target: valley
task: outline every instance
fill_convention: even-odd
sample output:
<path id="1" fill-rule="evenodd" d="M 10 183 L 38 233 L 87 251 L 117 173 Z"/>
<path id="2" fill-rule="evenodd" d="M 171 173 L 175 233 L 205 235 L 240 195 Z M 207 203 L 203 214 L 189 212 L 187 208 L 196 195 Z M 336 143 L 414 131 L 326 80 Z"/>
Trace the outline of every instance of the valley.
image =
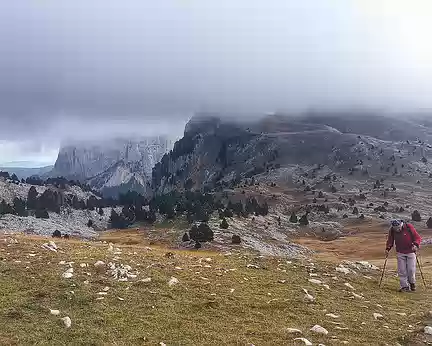
<path id="1" fill-rule="evenodd" d="M 432 203 L 430 130 L 419 120 L 405 120 L 366 116 L 371 125 L 365 128 L 361 117 L 329 116 L 298 117 L 271 115 L 250 123 L 238 123 L 223 118 L 198 116 L 189 121 L 183 137 L 171 146 L 151 141 L 125 145 L 125 149 L 86 148 L 63 150 L 51 175 L 63 168 L 68 177 L 33 177 L 21 180 L 4 172 L 0 178 L 0 289 L 4 292 L 0 320 L 4 328 L 0 333 L 1 344 L 32 344 L 23 331 L 29 331 L 34 343 L 63 344 L 71 337 L 76 345 L 142 345 L 226 345 L 323 344 L 418 345 L 432 341 L 423 331 L 432 321 L 431 293 L 420 285 L 417 293 L 403 295 L 397 292 L 395 254 L 390 256 L 382 289 L 378 288 L 390 218 L 403 219 L 413 224 L 423 237 L 421 258 L 427 282 L 432 282 Z"/>

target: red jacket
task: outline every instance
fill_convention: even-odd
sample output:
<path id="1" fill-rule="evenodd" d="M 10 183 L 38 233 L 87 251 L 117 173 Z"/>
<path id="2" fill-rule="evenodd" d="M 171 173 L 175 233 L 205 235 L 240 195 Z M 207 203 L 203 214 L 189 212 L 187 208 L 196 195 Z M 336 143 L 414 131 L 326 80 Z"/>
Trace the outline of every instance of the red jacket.
<path id="1" fill-rule="evenodd" d="M 415 252 L 412 250 L 413 245 L 419 247 L 421 242 L 421 238 L 412 224 L 404 224 L 401 231 L 397 232 L 393 231 L 390 229 L 387 241 L 386 249 L 389 250 L 393 247 L 394 243 L 396 244 L 396 251 L 399 253 L 407 254 Z"/>

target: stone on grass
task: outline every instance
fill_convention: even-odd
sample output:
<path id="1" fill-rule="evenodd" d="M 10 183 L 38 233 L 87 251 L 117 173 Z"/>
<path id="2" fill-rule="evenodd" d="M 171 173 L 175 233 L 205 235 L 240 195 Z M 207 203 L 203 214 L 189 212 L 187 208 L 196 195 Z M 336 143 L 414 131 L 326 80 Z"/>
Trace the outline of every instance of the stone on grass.
<path id="1" fill-rule="evenodd" d="M 328 317 L 335 318 L 336 319 L 340 317 L 339 315 L 336 315 L 332 313 L 329 313 L 325 315 Z"/>
<path id="2" fill-rule="evenodd" d="M 313 326 L 310 330 L 315 333 L 320 334 L 327 335 L 328 333 L 328 331 L 326 329 L 319 325 L 314 325 L 316 326 Z"/>
<path id="3" fill-rule="evenodd" d="M 60 311 L 58 310 L 54 310 L 50 309 L 50 314 L 55 315 L 53 316 L 57 316 L 60 315 Z"/>
<path id="4" fill-rule="evenodd" d="M 373 313 L 373 316 L 375 320 L 378 320 L 383 318 L 383 315 L 382 315 L 378 313 Z"/>
<path id="5" fill-rule="evenodd" d="M 306 289 L 303 289 L 304 293 L 305 293 L 304 300 L 307 302 L 314 302 L 315 300 L 315 299 L 311 294 L 310 295 Z"/>
<path id="6" fill-rule="evenodd" d="M 70 318 L 71 317 L 67 316 L 60 319 L 63 321 L 63 322 L 66 328 L 70 328 L 72 323 Z"/>
<path id="7" fill-rule="evenodd" d="M 350 273 L 350 269 L 346 268 L 342 266 L 340 266 L 336 268 L 336 271 L 346 274 L 349 274 Z"/>
<path id="8" fill-rule="evenodd" d="M 349 283 L 345 283 L 344 285 L 350 289 L 355 290 L 355 288 Z"/>
<path id="9" fill-rule="evenodd" d="M 105 263 L 102 261 L 99 260 L 93 265 L 98 268 L 98 267 L 102 267 L 105 266 Z"/>
<path id="10" fill-rule="evenodd" d="M 172 287 L 178 284 L 179 282 L 179 280 L 177 278 L 173 277 L 172 276 L 168 282 L 169 287 Z"/>
<path id="11" fill-rule="evenodd" d="M 298 329 L 294 328 L 287 328 L 285 329 L 287 333 L 292 334 L 302 334 L 302 331 Z"/>
<path id="12" fill-rule="evenodd" d="M 64 272 L 62 275 L 62 277 L 68 279 L 68 278 L 72 278 L 73 277 L 73 273 L 69 272 Z"/>
<path id="13" fill-rule="evenodd" d="M 424 333 L 427 334 L 432 335 L 432 327 L 430 326 L 426 326 L 424 329 Z"/>
<path id="14" fill-rule="evenodd" d="M 313 345 L 310 341 L 305 338 L 297 338 L 293 340 L 296 341 L 300 341 L 304 343 L 304 345 L 308 346 L 312 346 Z"/>
<path id="15" fill-rule="evenodd" d="M 321 283 L 322 285 L 322 281 L 315 279 L 309 279 L 308 281 L 311 283 L 320 285 Z"/>

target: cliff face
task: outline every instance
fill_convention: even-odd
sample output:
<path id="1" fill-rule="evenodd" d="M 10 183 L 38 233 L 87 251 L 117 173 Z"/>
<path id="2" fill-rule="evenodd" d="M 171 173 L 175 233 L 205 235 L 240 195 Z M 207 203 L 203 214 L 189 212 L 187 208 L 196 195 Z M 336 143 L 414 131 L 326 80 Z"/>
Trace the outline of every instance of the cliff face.
<path id="1" fill-rule="evenodd" d="M 165 193 L 178 188 L 197 188 L 223 186 L 242 179 L 279 173 L 285 179 L 292 182 L 294 178 L 293 171 L 299 169 L 305 172 L 314 167 L 326 167 L 329 172 L 349 176 L 357 172 L 363 177 L 371 174 L 400 175 L 402 171 L 410 172 L 416 170 L 418 165 L 426 164 L 422 158 L 429 155 L 431 146 L 427 144 L 430 137 L 430 129 L 412 121 L 369 114 L 359 114 L 315 114 L 301 117 L 276 115 L 269 116 L 247 122 L 239 122 L 225 118 L 199 116 L 191 119 L 185 129 L 184 137 L 175 143 L 173 150 L 162 158 L 153 170 L 152 185 L 155 193 Z M 395 164 L 396 157 L 400 164 Z"/>
<path id="2" fill-rule="evenodd" d="M 133 140 L 128 139 L 126 140 L 118 139 L 111 142 L 87 143 L 66 146 L 61 149 L 53 170 L 51 176 L 63 176 L 69 179 L 75 179 L 88 182 L 94 188 L 104 192 L 109 190 L 109 195 L 116 195 L 118 189 L 125 189 L 126 187 L 143 192 L 147 192 L 152 170 L 155 165 L 162 157 L 166 153 L 171 149 L 173 141 L 164 137 L 155 137 Z"/>

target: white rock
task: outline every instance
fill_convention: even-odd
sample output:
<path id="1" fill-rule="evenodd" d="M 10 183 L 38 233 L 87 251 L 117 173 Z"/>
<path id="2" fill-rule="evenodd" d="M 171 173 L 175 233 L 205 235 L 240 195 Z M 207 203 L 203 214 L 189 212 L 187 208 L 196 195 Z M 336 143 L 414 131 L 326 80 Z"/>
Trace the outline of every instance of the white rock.
<path id="1" fill-rule="evenodd" d="M 149 277 L 147 278 L 143 278 L 145 279 L 140 280 L 141 282 L 148 283 L 152 281 L 153 280 Z"/>
<path id="2" fill-rule="evenodd" d="M 230 293 L 233 293 L 235 290 L 236 289 L 232 289 L 231 288 Z"/>
<path id="3" fill-rule="evenodd" d="M 312 277 L 318 277 L 318 274 L 316 273 L 309 273 L 309 276 Z"/>
<path id="4" fill-rule="evenodd" d="M 67 269 L 65 273 L 73 273 L 74 271 L 74 269 L 72 268 L 68 268 L 70 269 Z"/>
<path id="5" fill-rule="evenodd" d="M 353 290 L 355 290 L 355 288 L 349 283 L 344 283 L 345 286 Z"/>
<path id="6" fill-rule="evenodd" d="M 427 334 L 432 335 L 432 327 L 430 326 L 426 326 L 424 329 L 424 333 Z"/>
<path id="7" fill-rule="evenodd" d="M 162 346 L 167 346 L 164 342 L 160 342 L 159 345 Z"/>
<path id="8" fill-rule="evenodd" d="M 96 267 L 101 267 L 105 266 L 105 263 L 102 261 L 98 260 L 94 265 Z"/>
<path id="9" fill-rule="evenodd" d="M 353 297 L 360 299 L 366 299 L 364 297 L 360 295 L 353 292 L 352 293 Z"/>
<path id="10" fill-rule="evenodd" d="M 109 291 L 110 287 L 107 286 L 103 288 L 104 293 L 105 292 Z"/>
<path id="11" fill-rule="evenodd" d="M 296 341 L 301 341 L 307 346 L 311 346 L 313 345 L 310 341 L 305 338 L 297 338 L 293 340 Z"/>
<path id="12" fill-rule="evenodd" d="M 407 314 L 405 313 L 397 312 L 396 314 L 400 316 L 407 316 Z"/>
<path id="13" fill-rule="evenodd" d="M 308 281 L 311 283 L 320 285 L 321 283 L 322 285 L 322 281 L 315 279 L 309 279 Z"/>
<path id="14" fill-rule="evenodd" d="M 82 268 L 87 267 L 87 264 L 85 263 L 81 263 L 80 266 Z"/>
<path id="15" fill-rule="evenodd" d="M 58 310 L 54 310 L 50 309 L 50 314 L 55 315 L 53 316 L 57 316 L 60 315 L 60 311 Z"/>
<path id="16" fill-rule="evenodd" d="M 63 265 L 67 263 L 63 260 L 59 262 L 59 265 Z"/>
<path id="17" fill-rule="evenodd" d="M 58 248 L 54 241 L 49 241 L 48 245 L 52 248 L 56 250 L 58 249 Z"/>
<path id="18" fill-rule="evenodd" d="M 179 280 L 177 278 L 173 277 L 171 277 L 171 278 L 168 282 L 169 287 L 172 287 L 178 284 L 179 282 Z"/>
<path id="19" fill-rule="evenodd" d="M 325 284 L 323 284 L 323 287 L 329 290 L 330 290 L 330 289 L 329 285 Z"/>
<path id="20" fill-rule="evenodd" d="M 247 267 L 248 268 L 259 269 L 259 266 L 251 264 L 247 264 L 246 268 Z"/>
<path id="21" fill-rule="evenodd" d="M 48 250 L 55 252 L 57 252 L 57 249 L 50 246 L 49 243 L 44 243 L 41 247 Z"/>
<path id="22" fill-rule="evenodd" d="M 314 302 L 315 300 L 315 298 L 311 295 L 310 295 L 306 289 L 303 289 L 304 293 L 305 293 L 304 300 L 307 302 Z"/>
<path id="23" fill-rule="evenodd" d="M 336 319 L 340 317 L 339 315 L 336 315 L 332 313 L 329 313 L 325 315 L 328 317 L 335 318 Z"/>
<path id="24" fill-rule="evenodd" d="M 124 301 L 126 299 L 119 297 L 116 298 L 120 301 Z"/>
<path id="25" fill-rule="evenodd" d="M 67 316 L 60 319 L 63 321 L 66 328 L 70 328 L 72 323 L 71 320 L 69 316 Z"/>
<path id="26" fill-rule="evenodd" d="M 318 325 L 313 326 L 310 330 L 313 332 L 320 334 L 327 335 L 328 333 L 328 331 L 324 328 Z"/>
<path id="27" fill-rule="evenodd" d="M 383 317 L 384 316 L 378 313 L 373 313 L 373 316 L 375 320 L 382 319 Z"/>
<path id="28" fill-rule="evenodd" d="M 294 334 L 302 334 L 302 331 L 298 329 L 292 328 L 286 328 L 287 333 Z"/>
<path id="29" fill-rule="evenodd" d="M 101 295 L 106 295 L 109 293 L 105 292 L 99 292 L 96 294 Z"/>
<path id="30" fill-rule="evenodd" d="M 340 267 L 336 267 L 336 271 L 339 272 L 346 274 L 349 274 L 350 273 L 350 269 L 346 268 L 342 266 L 338 266 Z"/>
<path id="31" fill-rule="evenodd" d="M 68 278 L 66 279 L 71 278 L 73 277 L 73 274 L 69 272 L 64 272 L 62 275 L 63 278 Z"/>

